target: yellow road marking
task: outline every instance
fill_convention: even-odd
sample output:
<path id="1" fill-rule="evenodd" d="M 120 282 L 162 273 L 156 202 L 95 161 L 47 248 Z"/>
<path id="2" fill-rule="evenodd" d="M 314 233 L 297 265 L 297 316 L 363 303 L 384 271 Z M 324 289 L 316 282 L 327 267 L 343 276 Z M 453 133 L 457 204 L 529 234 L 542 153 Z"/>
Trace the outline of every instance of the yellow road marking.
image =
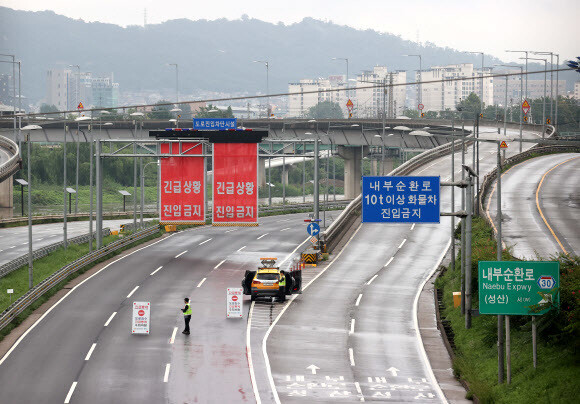
<path id="1" fill-rule="evenodd" d="M 576 156 L 562 162 L 554 166 L 543 175 L 540 181 L 536 191 L 536 206 L 545 224 L 556 241 L 565 254 L 568 255 L 568 253 L 546 219 L 540 207 L 539 202 L 539 193 L 546 176 L 553 170 L 561 165 L 578 158 L 580 158 L 580 156 Z"/>

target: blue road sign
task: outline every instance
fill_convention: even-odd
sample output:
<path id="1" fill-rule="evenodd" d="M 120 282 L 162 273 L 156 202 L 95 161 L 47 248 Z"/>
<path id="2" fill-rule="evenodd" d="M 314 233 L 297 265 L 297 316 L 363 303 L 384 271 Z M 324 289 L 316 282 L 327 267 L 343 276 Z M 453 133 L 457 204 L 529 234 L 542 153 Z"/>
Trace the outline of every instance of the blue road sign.
<path id="1" fill-rule="evenodd" d="M 312 236 L 316 236 L 319 234 L 320 230 L 320 226 L 316 223 L 310 223 L 309 225 L 308 223 L 307 230 L 308 234 Z"/>
<path id="2" fill-rule="evenodd" d="M 237 118 L 193 118 L 193 129 L 202 130 L 220 130 L 237 129 Z"/>
<path id="3" fill-rule="evenodd" d="M 554 278 L 551 276 L 543 275 L 538 278 L 537 283 L 540 289 L 551 289 L 555 286 L 556 282 Z"/>
<path id="4" fill-rule="evenodd" d="M 405 222 L 416 223 L 440 223 L 440 177 L 428 176 L 364 176 L 363 180 L 362 207 L 362 222 L 394 223 Z"/>

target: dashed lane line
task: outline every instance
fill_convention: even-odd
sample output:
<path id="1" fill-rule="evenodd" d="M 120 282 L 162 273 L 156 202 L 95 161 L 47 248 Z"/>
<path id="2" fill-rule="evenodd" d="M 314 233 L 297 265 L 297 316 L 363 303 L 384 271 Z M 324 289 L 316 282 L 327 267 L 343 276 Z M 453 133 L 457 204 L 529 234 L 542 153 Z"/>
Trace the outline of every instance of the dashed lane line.
<path id="1" fill-rule="evenodd" d="M 355 306 L 359 306 L 362 296 L 362 294 L 359 294 L 358 298 L 356 299 Z"/>
<path id="2" fill-rule="evenodd" d="M 70 402 L 70 400 L 73 394 L 78 382 L 76 381 L 74 382 L 73 382 L 66 397 L 64 401 L 64 404 L 69 404 Z"/>
<path id="3" fill-rule="evenodd" d="M 163 381 L 165 383 L 169 382 L 168 381 L 170 369 L 171 364 L 169 363 L 166 364 L 166 366 Z"/>
<path id="4" fill-rule="evenodd" d="M 174 344 L 178 327 L 174 327 L 171 337 L 169 341 L 170 344 Z"/>
<path id="5" fill-rule="evenodd" d="M 350 329 L 349 331 L 349 335 L 350 335 L 354 333 L 355 323 L 355 319 L 351 319 Z"/>
<path id="6" fill-rule="evenodd" d="M 186 253 L 187 253 L 187 250 L 184 251 L 174 257 L 175 258 L 177 258 L 181 256 Z"/>
<path id="7" fill-rule="evenodd" d="M 139 287 L 140 286 L 136 286 L 127 296 L 126 298 L 130 298 L 137 290 Z"/>
<path id="8" fill-rule="evenodd" d="M 388 262 L 383 266 L 386 267 L 394 260 L 394 257 L 391 257 Z"/>
<path id="9" fill-rule="evenodd" d="M 349 353 L 350 365 L 354 367 L 355 365 L 354 357 L 353 348 L 349 348 Z"/>
<path id="10" fill-rule="evenodd" d="M 210 238 L 200 243 L 199 244 L 200 246 L 212 240 L 212 238 Z"/>
<path id="11" fill-rule="evenodd" d="M 223 260 L 214 267 L 214 269 L 216 269 L 222 265 L 226 260 L 225 259 Z"/>
<path id="12" fill-rule="evenodd" d="M 96 347 L 97 344 L 95 343 L 93 343 L 87 354 L 85 358 L 85 361 L 88 361 L 90 358 L 93 352 Z"/>
<path id="13" fill-rule="evenodd" d="M 243 246 L 236 251 L 239 252 L 246 248 L 246 246 Z"/>
<path id="14" fill-rule="evenodd" d="M 281 232 L 284 231 L 291 229 L 290 226 L 289 228 L 285 228 L 280 230 Z"/>
<path id="15" fill-rule="evenodd" d="M 163 268 L 163 266 L 160 266 L 150 274 L 152 276 L 153 275 Z"/>
<path id="16" fill-rule="evenodd" d="M 416 224 L 414 223 L 413 223 L 410 228 L 410 230 L 414 230 Z"/>
<path id="17" fill-rule="evenodd" d="M 399 246 L 398 249 L 401 249 L 407 240 L 408 239 L 404 239 Z"/>
<path id="18" fill-rule="evenodd" d="M 266 233 L 262 235 L 257 238 L 258 240 L 264 237 L 270 233 Z"/>
<path id="19" fill-rule="evenodd" d="M 104 327 L 107 327 L 113 319 L 117 313 L 118 312 L 113 312 L 109 318 L 104 325 Z"/>
<path id="20" fill-rule="evenodd" d="M 370 285 L 378 276 L 378 274 L 375 274 L 367 283 L 367 285 Z"/>
<path id="21" fill-rule="evenodd" d="M 205 281 L 207 278 L 203 278 L 199 283 L 197 286 L 197 288 L 201 287 L 201 286 Z"/>

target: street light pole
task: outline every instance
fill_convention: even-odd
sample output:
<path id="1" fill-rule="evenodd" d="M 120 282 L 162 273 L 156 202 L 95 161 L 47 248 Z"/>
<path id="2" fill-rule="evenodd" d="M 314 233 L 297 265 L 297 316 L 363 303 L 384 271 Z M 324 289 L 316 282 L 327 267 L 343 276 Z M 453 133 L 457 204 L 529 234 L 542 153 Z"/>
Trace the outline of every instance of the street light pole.
<path id="1" fill-rule="evenodd" d="M 552 52 L 532 52 L 533 54 L 538 55 L 550 55 L 550 66 L 551 70 L 550 75 L 550 113 L 549 117 L 553 120 L 553 59 L 554 53 Z"/>
<path id="2" fill-rule="evenodd" d="M 526 61 L 525 70 L 527 74 L 528 70 L 528 62 L 527 60 L 529 51 L 511 50 L 507 50 L 504 52 L 517 53 L 524 53 Z M 525 99 L 529 98 L 528 97 L 528 75 L 526 74 L 525 81 Z"/>
<path id="3" fill-rule="evenodd" d="M 526 57 L 526 61 L 528 59 L 533 60 L 544 61 L 545 66 L 544 75 L 544 86 L 543 107 L 543 113 L 542 134 L 542 139 L 546 138 L 545 137 L 546 123 L 546 99 L 547 95 L 546 91 L 547 81 L 547 59 L 537 58 L 530 58 Z"/>
<path id="4" fill-rule="evenodd" d="M 346 63 L 346 98 L 349 99 L 350 99 L 349 87 L 349 60 L 348 58 L 338 57 L 333 57 L 332 60 L 344 60 Z"/>
<path id="5" fill-rule="evenodd" d="M 269 88 L 269 61 L 256 60 L 252 62 L 255 63 L 261 63 L 265 64 L 266 70 L 266 88 L 267 102 L 266 111 L 267 119 L 270 119 L 270 114 L 271 116 L 270 109 L 270 102 L 269 93 L 270 95 Z"/>
<path id="6" fill-rule="evenodd" d="M 468 51 L 465 53 L 477 54 L 481 54 L 482 61 L 481 68 L 481 73 L 480 92 L 481 96 L 480 101 L 480 113 L 483 113 L 483 88 L 484 78 L 483 80 L 484 72 L 484 53 L 482 52 L 476 52 Z M 507 93 L 507 89 L 506 87 L 506 91 Z"/>
<path id="7" fill-rule="evenodd" d="M 76 98 L 75 99 L 75 104 L 78 106 L 80 98 L 79 90 L 80 74 L 80 66 L 78 65 L 69 65 L 69 67 L 76 67 L 77 69 L 77 78 L 75 88 L 76 88 L 75 91 Z M 77 188 L 77 192 L 78 194 L 78 190 Z"/>
<path id="8" fill-rule="evenodd" d="M 500 64 L 499 64 L 493 66 L 497 66 L 510 67 L 519 68 L 521 73 L 520 80 L 520 97 L 519 110 L 520 114 L 519 127 L 519 136 L 520 140 L 519 145 L 519 153 L 522 153 L 522 134 L 523 114 L 522 107 L 523 101 L 522 97 L 524 96 L 522 95 L 523 89 L 523 67 L 521 66 L 516 66 L 501 64 Z M 506 83 L 506 99 L 507 97 L 507 85 Z M 506 79 L 507 81 L 507 77 L 506 75 Z"/>
<path id="9" fill-rule="evenodd" d="M 68 128 L 65 122 L 64 129 L 63 156 L 63 240 L 65 251 L 68 247 L 67 232 L 67 193 L 66 189 L 67 181 L 67 150 L 66 146 L 67 142 L 67 134 Z"/>

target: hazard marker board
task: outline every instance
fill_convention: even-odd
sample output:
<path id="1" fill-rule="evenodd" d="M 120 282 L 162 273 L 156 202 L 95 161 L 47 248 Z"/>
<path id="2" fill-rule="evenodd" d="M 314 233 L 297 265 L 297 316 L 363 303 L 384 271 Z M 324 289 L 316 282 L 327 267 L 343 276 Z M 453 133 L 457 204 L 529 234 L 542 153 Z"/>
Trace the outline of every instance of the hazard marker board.
<path id="1" fill-rule="evenodd" d="M 502 141 L 500 145 L 500 148 L 505 149 L 509 148 L 508 147 L 507 143 L 504 141 Z"/>
<path id="2" fill-rule="evenodd" d="M 527 100 L 523 100 L 525 101 L 522 104 L 522 110 L 526 116 L 529 111 L 530 111 L 531 107 L 528 101 Z"/>
<path id="3" fill-rule="evenodd" d="M 144 334 L 148 335 L 150 331 L 150 302 L 133 302 L 132 321 L 132 334 Z"/>
<path id="4" fill-rule="evenodd" d="M 226 318 L 242 318 L 243 314 L 243 288 L 227 288 L 226 305 Z"/>

